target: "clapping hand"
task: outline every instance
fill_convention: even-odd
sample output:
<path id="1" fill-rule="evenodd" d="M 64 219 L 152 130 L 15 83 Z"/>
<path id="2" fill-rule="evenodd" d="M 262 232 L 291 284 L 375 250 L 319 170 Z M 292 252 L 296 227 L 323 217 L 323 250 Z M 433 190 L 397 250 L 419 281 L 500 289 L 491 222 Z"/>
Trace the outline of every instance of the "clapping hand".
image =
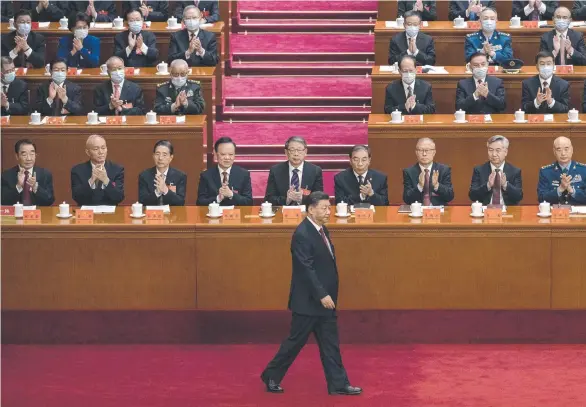
<path id="1" fill-rule="evenodd" d="M 323 298 L 320 300 L 322 305 L 324 308 L 332 310 L 335 309 L 335 304 L 332 299 L 330 295 L 327 295 L 327 296 Z"/>
<path id="2" fill-rule="evenodd" d="M 548 105 L 551 105 L 553 101 L 551 88 L 549 87 L 547 87 L 545 91 L 545 99 Z"/>
<path id="3" fill-rule="evenodd" d="M 8 105 L 8 100 L 7 95 L 3 92 L 1 92 L 1 106 L 6 108 Z"/>
<path id="4" fill-rule="evenodd" d="M 507 189 L 507 179 L 506 175 L 502 170 L 500 173 L 500 184 L 502 189 L 505 190 Z"/>
<path id="5" fill-rule="evenodd" d="M 194 53 L 195 53 L 197 49 L 197 45 L 196 44 L 200 42 L 199 41 L 195 35 L 191 40 L 189 44 L 188 52 L 193 54 Z M 196 42 L 197 40 L 197 43 Z"/>
<path id="6" fill-rule="evenodd" d="M 64 84 L 63 87 L 56 86 L 56 91 L 57 95 L 59 98 L 63 103 L 64 104 L 66 104 L 68 100 L 66 92 L 66 88 Z"/>
<path id="7" fill-rule="evenodd" d="M 143 47 L 144 43 L 143 39 L 142 34 L 139 34 L 137 38 L 136 39 L 136 48 L 140 50 Z"/>
<path id="8" fill-rule="evenodd" d="M 488 189 L 492 189 L 493 188 L 496 176 L 496 171 L 493 170 L 489 176 L 488 181 Z"/>
<path id="9" fill-rule="evenodd" d="M 542 94 L 541 89 L 539 89 L 536 98 L 537 104 L 540 105 L 547 99 L 546 93 L 547 95 L 547 89 L 544 94 L 543 92 Z"/>
<path id="10" fill-rule="evenodd" d="M 49 99 L 54 100 L 57 96 L 57 87 L 55 83 L 53 82 L 51 82 L 50 86 L 49 84 L 48 95 Z"/>
<path id="11" fill-rule="evenodd" d="M 146 18 L 147 17 L 149 13 L 149 9 L 147 5 L 143 3 L 139 8 L 141 11 L 144 18 Z"/>
<path id="12" fill-rule="evenodd" d="M 414 38 L 409 38 L 409 52 L 413 54 L 417 51 L 416 43 Z"/>
<path id="13" fill-rule="evenodd" d="M 439 187 L 439 172 L 438 170 L 434 170 L 432 174 L 432 183 L 434 190 L 437 190 Z"/>
<path id="14" fill-rule="evenodd" d="M 573 48 L 570 39 L 566 37 L 564 41 L 564 46 L 567 54 L 572 54 L 573 50 Z"/>
<path id="15" fill-rule="evenodd" d="M 76 38 L 74 38 L 73 41 L 73 49 L 75 52 L 76 53 L 80 51 L 83 47 L 82 41 L 80 39 Z"/>
<path id="16" fill-rule="evenodd" d="M 226 198 L 230 199 L 232 198 L 234 193 L 227 183 L 226 184 L 222 184 L 222 186 L 219 190 L 219 195 L 223 198 L 221 199 Z"/>
<path id="17" fill-rule="evenodd" d="M 415 99 L 415 95 L 412 95 L 406 100 L 405 107 L 407 111 L 410 111 L 415 107 L 416 103 Z"/>
<path id="18" fill-rule="evenodd" d="M 361 194 L 369 197 L 373 195 L 374 193 L 372 186 L 368 180 L 367 183 L 364 185 L 360 185 L 360 192 Z"/>
<path id="19" fill-rule="evenodd" d="M 123 101 L 115 97 L 114 94 L 112 94 L 110 100 L 110 106 L 111 110 L 116 110 L 119 112 L 123 111 L 122 110 Z"/>
<path id="20" fill-rule="evenodd" d="M 423 1 L 421 0 L 417 0 L 413 8 L 413 10 L 415 10 L 421 12 L 423 11 Z"/>
<path id="21" fill-rule="evenodd" d="M 168 188 L 165 182 L 165 180 L 164 176 L 158 173 L 155 177 L 155 184 L 154 184 L 156 191 L 163 195 L 167 194 L 168 190 Z"/>
<path id="22" fill-rule="evenodd" d="M 418 178 L 418 183 L 421 188 L 425 187 L 424 186 L 425 180 L 425 175 L 424 171 L 421 171 Z"/>
<path id="23" fill-rule="evenodd" d="M 292 202 L 296 202 L 300 203 L 302 200 L 302 193 L 301 191 L 297 191 L 292 185 L 287 192 L 287 199 L 288 203 Z"/>
<path id="24" fill-rule="evenodd" d="M 15 50 L 16 53 L 27 50 L 29 47 L 27 42 L 25 38 L 24 37 L 16 36 L 15 37 L 15 41 L 16 45 Z"/>
<path id="25" fill-rule="evenodd" d="M 100 167 L 96 166 L 92 171 L 92 178 L 94 179 L 94 183 L 97 180 L 101 181 L 105 186 L 109 183 L 109 179 L 107 175 L 107 173 L 104 167 L 102 166 Z"/>
<path id="26" fill-rule="evenodd" d="M 36 172 L 33 172 L 33 175 L 28 178 L 27 183 L 28 186 L 31 191 L 36 192 L 36 186 L 37 182 L 36 177 Z"/>
<path id="27" fill-rule="evenodd" d="M 561 183 L 560 188 L 563 192 L 564 191 L 568 190 L 571 186 L 572 176 L 566 174 L 562 174 L 560 178 L 561 178 Z"/>
<path id="28" fill-rule="evenodd" d="M 488 96 L 488 87 L 485 81 L 484 83 L 479 84 L 476 90 L 477 94 L 485 98 Z"/>
<path id="29" fill-rule="evenodd" d="M 17 175 L 17 186 L 21 188 L 22 189 L 24 189 L 25 169 L 21 167 Z"/>
<path id="30" fill-rule="evenodd" d="M 561 44 L 560 43 L 560 39 L 558 35 L 554 35 L 553 40 L 554 54 L 556 55 L 559 53 Z"/>
<path id="31" fill-rule="evenodd" d="M 137 41 L 137 37 L 135 33 L 130 32 L 128 38 L 128 42 L 130 49 L 134 49 L 136 46 Z"/>
<path id="32" fill-rule="evenodd" d="M 201 41 L 196 37 L 195 36 L 193 41 L 194 45 L 196 54 L 197 52 L 201 52 L 202 48 Z"/>

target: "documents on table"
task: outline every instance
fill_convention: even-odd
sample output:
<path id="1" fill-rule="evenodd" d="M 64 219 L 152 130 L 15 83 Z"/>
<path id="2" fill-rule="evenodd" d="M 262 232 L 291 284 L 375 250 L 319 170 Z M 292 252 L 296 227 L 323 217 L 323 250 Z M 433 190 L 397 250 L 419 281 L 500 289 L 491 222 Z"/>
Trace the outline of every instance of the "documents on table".
<path id="1" fill-rule="evenodd" d="M 351 213 L 355 213 L 355 206 L 353 205 L 350 206 L 350 211 Z M 370 205 L 371 206 L 367 209 L 373 210 L 371 211 L 376 212 L 375 207 L 374 205 Z"/>
<path id="2" fill-rule="evenodd" d="M 116 206 L 103 205 L 94 206 L 90 206 L 84 205 L 79 209 L 84 210 L 90 210 L 94 212 L 94 214 L 114 214 L 116 209 Z"/>
<path id="3" fill-rule="evenodd" d="M 448 74 L 450 73 L 446 70 L 444 66 L 436 66 L 426 65 L 421 68 L 424 69 L 428 69 L 427 73 L 426 71 L 425 73 L 428 74 Z"/>
<path id="4" fill-rule="evenodd" d="M 574 214 L 586 215 L 586 206 L 572 206 L 571 209 L 571 213 Z"/>
<path id="5" fill-rule="evenodd" d="M 284 210 L 291 209 L 300 209 L 301 213 L 305 213 L 306 210 L 305 205 L 296 205 L 298 206 L 292 205 L 285 205 L 281 208 Z"/>
<path id="6" fill-rule="evenodd" d="M 154 206 L 146 206 L 146 210 L 162 210 L 164 214 L 170 214 L 170 206 L 168 205 L 158 205 Z"/>
<path id="7" fill-rule="evenodd" d="M 397 28 L 401 29 L 405 28 L 402 26 L 404 25 L 398 26 L 396 21 L 385 21 L 385 27 L 388 28 Z M 426 21 L 423 21 L 422 24 L 423 27 L 428 27 L 429 25 L 430 24 Z"/>

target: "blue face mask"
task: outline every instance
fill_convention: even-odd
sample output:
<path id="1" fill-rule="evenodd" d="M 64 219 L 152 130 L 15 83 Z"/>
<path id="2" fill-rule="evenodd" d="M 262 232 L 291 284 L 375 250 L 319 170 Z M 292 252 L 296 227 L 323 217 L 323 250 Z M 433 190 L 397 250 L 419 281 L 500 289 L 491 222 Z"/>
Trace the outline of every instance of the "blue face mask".
<path id="1" fill-rule="evenodd" d="M 56 72 L 52 72 L 51 77 L 52 75 L 52 80 L 57 84 L 59 85 L 63 83 L 65 81 L 66 77 L 66 72 L 58 71 L 54 71 Z"/>
<path id="2" fill-rule="evenodd" d="M 133 21 L 128 23 L 129 27 L 129 29 L 133 34 L 137 34 L 141 32 L 143 24 L 143 22 L 141 21 Z"/>
<path id="3" fill-rule="evenodd" d="M 124 69 L 119 69 L 121 70 L 115 70 L 110 73 L 110 75 L 111 79 L 114 84 L 118 84 L 122 82 L 123 81 L 125 77 L 125 73 Z"/>
<path id="4" fill-rule="evenodd" d="M 14 71 L 3 75 L 2 81 L 7 84 L 9 84 L 13 82 L 16 76 L 16 74 Z"/>
<path id="5" fill-rule="evenodd" d="M 194 18 L 192 19 L 188 19 L 184 20 L 184 23 L 188 31 L 189 31 L 193 32 L 198 30 L 199 28 L 200 21 L 198 19 Z"/>
<path id="6" fill-rule="evenodd" d="M 550 78 L 553 74 L 553 65 L 547 65 L 545 66 L 540 66 L 539 69 L 539 74 L 542 79 L 546 80 Z"/>
<path id="7" fill-rule="evenodd" d="M 482 29 L 487 32 L 492 32 L 495 30 L 496 26 L 496 21 L 494 20 L 483 20 L 482 23 Z"/>
<path id="8" fill-rule="evenodd" d="M 567 29 L 568 29 L 570 22 L 569 20 L 559 19 L 554 19 L 555 28 L 559 31 L 564 31 Z"/>
<path id="9" fill-rule="evenodd" d="M 22 23 L 17 25 L 17 30 L 19 34 L 23 36 L 27 36 L 30 33 L 31 29 L 31 24 L 29 23 Z"/>
<path id="10" fill-rule="evenodd" d="M 412 38 L 416 37 L 419 31 L 419 26 L 407 26 L 406 29 L 406 35 L 411 38 Z"/>

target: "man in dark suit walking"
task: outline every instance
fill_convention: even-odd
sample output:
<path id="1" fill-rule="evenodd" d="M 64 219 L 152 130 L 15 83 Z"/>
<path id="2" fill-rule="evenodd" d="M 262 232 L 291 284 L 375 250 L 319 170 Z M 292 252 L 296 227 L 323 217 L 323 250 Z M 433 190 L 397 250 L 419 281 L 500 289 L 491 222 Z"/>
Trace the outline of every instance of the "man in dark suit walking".
<path id="1" fill-rule="evenodd" d="M 390 114 L 397 109 L 406 115 L 425 114 L 433 114 L 435 111 L 435 104 L 433 100 L 431 85 L 427 82 L 422 80 L 416 79 L 416 59 L 412 56 L 407 55 L 402 57 L 399 66 L 402 79 L 394 81 L 386 87 L 386 91 L 384 112 Z"/>
<path id="2" fill-rule="evenodd" d="M 289 337 L 283 341 L 277 354 L 269 363 L 261 375 L 268 392 L 282 393 L 283 389 L 280 384 L 287 371 L 307 341 L 310 334 L 314 333 L 317 341 L 326 378 L 329 395 L 357 395 L 363 392 L 361 388 L 351 386 L 341 358 L 337 325 L 336 305 L 338 300 L 338 274 L 335 251 L 328 231 L 325 227 L 330 215 L 329 195 L 319 192 L 312 192 L 308 198 L 308 215 L 299 225 L 293 235 L 291 244 L 292 264 L 292 276 L 288 307 L 292 312 L 292 319 Z"/>
<path id="3" fill-rule="evenodd" d="M 68 67 L 66 62 L 63 58 L 58 58 L 51 62 L 51 80 L 44 83 L 37 89 L 37 98 L 35 106 L 35 110 L 44 115 L 54 116 L 69 115 L 82 115 L 83 111 L 82 103 L 82 94 L 81 87 L 77 84 L 66 79 Z"/>
<path id="4" fill-rule="evenodd" d="M 114 43 L 115 44 L 114 55 L 120 58 L 124 61 L 125 66 L 132 67 L 141 67 L 154 66 L 158 60 L 159 54 L 156 41 L 156 37 L 154 33 L 148 30 L 143 30 L 143 15 L 139 9 L 131 9 L 126 14 L 129 30 L 119 33 L 115 36 Z"/>
<path id="5" fill-rule="evenodd" d="M 469 114 L 490 114 L 501 113 L 506 109 L 505 90 L 502 79 L 487 75 L 489 63 L 486 54 L 478 52 L 471 56 L 470 62 L 471 78 L 463 79 L 458 82 L 456 93 L 456 110 L 463 110 Z"/>
<path id="6" fill-rule="evenodd" d="M 435 65 L 435 48 L 433 38 L 426 34 L 419 31 L 421 20 L 419 13 L 414 11 L 409 11 L 405 14 L 404 21 L 405 31 L 395 35 L 391 38 L 389 54 L 389 66 L 400 60 L 405 55 L 409 55 L 415 57 L 417 65 Z"/>
<path id="7" fill-rule="evenodd" d="M 19 202 L 26 206 L 34 205 L 43 206 L 48 206 L 52 205 L 54 201 L 53 184 L 51 171 L 35 166 L 36 160 L 36 146 L 30 139 L 21 139 L 15 143 L 15 152 L 18 165 L 3 172 L 1 179 L 2 205 L 13 205 Z"/>
<path id="8" fill-rule="evenodd" d="M 197 205 L 208 205 L 213 202 L 216 202 L 222 206 L 252 206 L 253 202 L 251 180 L 249 171 L 233 164 L 236 156 L 236 146 L 232 139 L 228 137 L 221 137 L 214 143 L 214 155 L 218 164 L 215 166 L 201 173 L 199 183 Z"/>
<path id="9" fill-rule="evenodd" d="M 124 200 L 124 168 L 121 166 L 106 160 L 107 154 L 107 147 L 105 139 L 101 136 L 97 135 L 90 135 L 86 142 L 86 153 L 91 160 L 74 166 L 71 171 L 71 182 L 72 198 L 79 206 L 84 205 L 117 205 Z"/>
<path id="10" fill-rule="evenodd" d="M 388 186 L 387 175 L 375 170 L 369 168 L 371 160 L 371 151 L 369 147 L 365 145 L 355 145 L 349 154 L 351 167 L 335 175 L 334 179 L 335 189 L 335 199 L 336 203 L 344 202 L 350 205 L 363 204 L 370 204 L 376 206 L 389 206 L 388 193 Z"/>
<path id="11" fill-rule="evenodd" d="M 192 5 L 185 8 L 183 18 L 183 22 L 186 28 L 171 35 L 169 48 L 168 61 L 170 63 L 176 59 L 183 59 L 187 61 L 190 66 L 216 66 L 219 60 L 217 49 L 216 34 L 200 29 L 201 11 L 196 7 Z"/>
<path id="12" fill-rule="evenodd" d="M 155 143 L 153 154 L 153 158 L 155 163 L 154 167 L 144 170 L 139 176 L 138 182 L 139 202 L 145 205 L 160 205 L 183 206 L 185 202 L 187 175 L 181 171 L 171 167 L 170 164 L 174 156 L 174 149 L 172 143 L 167 140 L 160 140 Z"/>
<path id="13" fill-rule="evenodd" d="M 539 74 L 522 82 L 522 108 L 527 113 L 537 113 L 541 114 L 552 113 L 567 113 L 569 110 L 570 97 L 569 90 L 569 83 L 553 74 L 554 62 L 553 55 L 547 51 L 540 51 L 536 57 L 536 64 Z"/>
<path id="14" fill-rule="evenodd" d="M 478 201 L 486 205 L 518 205 L 523 198 L 521 170 L 517 168 L 505 161 L 508 151 L 509 142 L 507 138 L 503 136 L 497 135 L 490 138 L 487 143 L 489 161 L 474 168 L 469 193 L 469 197 L 473 202 Z"/>
<path id="15" fill-rule="evenodd" d="M 1 116 L 16 115 L 29 115 L 29 93 L 27 83 L 20 79 L 16 78 L 16 70 L 14 63 L 10 57 L 1 57 L 1 103 Z"/>
<path id="16" fill-rule="evenodd" d="M 434 161 L 436 150 L 435 142 L 429 138 L 423 138 L 418 140 L 416 147 L 416 155 L 418 162 L 411 167 L 403 169 L 403 182 L 404 186 L 403 195 L 403 199 L 406 204 L 410 204 L 417 201 L 425 206 L 437 206 L 446 205 L 454 199 L 454 193 L 451 178 L 451 170 L 449 166 Z"/>
<path id="17" fill-rule="evenodd" d="M 552 53 L 555 59 L 555 65 L 586 65 L 586 48 L 582 33 L 573 30 L 569 28 L 572 19 L 570 10 L 565 7 L 558 7 L 555 11 L 553 19 L 555 29 L 542 35 L 540 42 L 540 51 L 547 51 Z"/>
<path id="18" fill-rule="evenodd" d="M 274 165 L 270 170 L 265 195 L 265 200 L 277 206 L 306 204 L 309 196 L 311 192 L 323 190 L 323 180 L 322 169 L 315 165 L 305 161 L 307 153 L 307 143 L 302 137 L 294 136 L 289 138 L 285 144 L 285 152 L 288 158 L 288 161 Z"/>
<path id="19" fill-rule="evenodd" d="M 45 64 L 45 39 L 43 35 L 31 31 L 32 24 L 31 13 L 27 10 L 19 10 L 14 17 L 15 31 L 1 35 L 1 56 L 8 56 L 13 60 L 16 67 L 25 67 L 42 68 Z"/>

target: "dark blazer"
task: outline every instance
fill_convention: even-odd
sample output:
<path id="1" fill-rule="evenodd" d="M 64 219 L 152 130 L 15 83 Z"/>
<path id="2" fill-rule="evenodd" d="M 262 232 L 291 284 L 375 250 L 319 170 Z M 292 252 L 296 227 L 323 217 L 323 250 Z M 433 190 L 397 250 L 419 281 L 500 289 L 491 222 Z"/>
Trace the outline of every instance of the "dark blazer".
<path id="1" fill-rule="evenodd" d="M 1 22 L 6 23 L 8 23 L 11 18 L 13 18 L 14 14 L 14 8 L 12 2 L 13 1 L 1 1 L 0 4 L 0 12 Z"/>
<path id="2" fill-rule="evenodd" d="M 454 193 L 451 178 L 451 168 L 444 164 L 433 162 L 430 174 L 431 202 L 434 206 L 446 205 L 454 199 Z M 408 168 L 403 169 L 403 200 L 406 204 L 410 204 L 416 201 L 423 204 L 423 192 L 419 191 L 418 186 L 421 169 L 418 163 Z M 439 170 L 439 185 L 436 193 L 433 189 L 432 180 L 433 172 Z"/>
<path id="3" fill-rule="evenodd" d="M 552 92 L 552 96 L 555 100 L 555 104 L 551 109 L 547 106 L 547 102 L 542 103 L 538 109 L 535 108 L 534 101 L 538 92 L 542 85 L 541 84 L 540 77 L 537 75 L 522 82 L 522 108 L 527 113 L 537 113 L 541 114 L 552 113 L 567 113 L 569 110 L 570 97 L 569 90 L 569 83 L 555 75 L 552 78 L 550 86 Z"/>
<path id="4" fill-rule="evenodd" d="M 253 202 L 251 180 L 249 171 L 239 166 L 233 165 L 230 171 L 228 182 L 229 187 L 233 190 L 234 196 L 230 199 L 227 198 L 218 203 L 222 206 L 252 206 Z M 218 192 L 222 184 L 220 175 L 217 164 L 211 168 L 201 173 L 199 181 L 198 194 L 196 205 L 205 206 L 217 200 Z"/>
<path id="5" fill-rule="evenodd" d="M 114 1 L 94 1 L 94 5 L 95 9 L 98 14 L 95 20 L 97 22 L 110 22 L 114 20 L 117 16 L 116 6 Z M 89 2 L 87 1 L 68 1 L 69 15 L 69 19 L 75 19 L 75 14 L 79 12 L 85 13 L 87 9 Z"/>
<path id="6" fill-rule="evenodd" d="M 114 41 L 115 46 L 114 55 L 120 58 L 124 61 L 126 67 L 143 67 L 156 65 L 159 55 L 159 51 L 157 47 L 155 34 L 150 31 L 142 30 L 140 34 L 142 35 L 144 44 L 148 47 L 147 54 L 136 55 L 136 47 L 132 50 L 129 56 L 127 55 L 126 50 L 128 43 L 129 30 L 116 34 Z"/>
<path id="7" fill-rule="evenodd" d="M 100 38 L 90 35 L 88 35 L 82 42 L 82 49 L 74 55 L 70 55 L 73 48 L 73 35 L 67 35 L 60 38 L 57 52 L 57 56 L 66 60 L 69 67 L 86 68 L 94 68 L 100 66 Z"/>
<path id="8" fill-rule="evenodd" d="M 586 80 L 584 83 L 583 95 L 582 108 L 582 112 L 585 113 L 586 113 Z"/>
<path id="9" fill-rule="evenodd" d="M 189 47 L 189 34 L 187 28 L 171 34 L 168 57 L 169 64 L 176 59 L 181 59 L 186 60 L 189 66 L 216 66 L 219 60 L 217 49 L 217 44 L 215 34 L 204 30 L 200 28 L 197 35 L 205 52 L 203 58 L 193 53 L 188 60 L 186 59 L 185 54 Z"/>
<path id="10" fill-rule="evenodd" d="M 151 10 L 148 15 L 145 19 L 146 21 L 161 22 L 166 22 L 168 18 L 168 1 L 145 1 L 146 4 Z M 125 16 L 129 10 L 134 9 L 139 9 L 142 1 L 125 1 L 123 5 L 123 12 Z"/>
<path id="11" fill-rule="evenodd" d="M 418 65 L 435 65 L 435 48 L 433 38 L 425 33 L 419 32 L 415 41 L 418 51 L 417 55 L 415 57 Z M 398 63 L 404 55 L 407 55 L 408 45 L 407 36 L 405 31 L 404 31 L 393 36 L 390 42 L 389 57 L 388 61 L 389 65 L 393 65 L 396 61 Z"/>
<path id="12" fill-rule="evenodd" d="M 521 18 L 521 20 L 531 20 L 531 13 L 529 16 L 525 14 L 524 8 L 528 5 L 528 1 L 516 1 L 516 0 L 512 2 L 512 12 L 511 17 L 517 16 Z M 555 9 L 559 7 L 559 1 L 541 1 L 546 6 L 546 10 L 544 14 L 539 14 L 539 20 L 552 20 Z"/>
<path id="13" fill-rule="evenodd" d="M 406 95 L 402 80 L 399 79 L 393 82 L 386 87 L 386 91 L 384 111 L 388 114 L 396 110 L 401 111 L 403 115 L 426 114 L 433 114 L 435 111 L 435 105 L 432 94 L 432 87 L 428 82 L 418 79 L 415 80 L 414 85 L 414 93 L 416 97 L 416 106 L 409 112 L 405 109 Z"/>
<path id="14" fill-rule="evenodd" d="M 181 171 L 171 167 L 169 167 L 165 181 L 166 185 L 177 187 L 174 193 L 170 188 L 166 195 L 156 196 L 154 183 L 155 177 L 157 171 L 156 166 L 143 171 L 139 176 L 138 181 L 138 186 L 139 202 L 145 205 L 159 205 L 184 206 L 185 202 L 187 175 Z"/>
<path id="15" fill-rule="evenodd" d="M 27 63 L 29 63 L 35 68 L 44 68 L 45 62 L 45 38 L 44 36 L 33 31 L 31 31 L 27 38 L 27 43 L 32 50 L 31 55 L 27 58 L 23 51 L 14 60 L 15 67 L 26 67 Z M 16 45 L 15 41 L 16 31 L 8 33 L 1 36 L 1 56 L 5 56 L 9 57 L 9 53 L 14 49 Z"/>
<path id="16" fill-rule="evenodd" d="M 121 114 L 124 115 L 143 115 L 145 111 L 143 92 L 139 85 L 136 84 L 125 79 L 121 90 L 120 99 L 128 103 L 132 103 L 132 107 L 127 109 L 123 108 Z M 94 89 L 94 110 L 100 115 L 115 115 L 115 110 L 109 110 L 110 99 L 113 92 L 112 82 L 108 81 L 98 86 Z"/>
<path id="17" fill-rule="evenodd" d="M 88 182 L 92 174 L 92 169 L 90 161 L 86 161 L 73 167 L 71 171 L 71 182 L 72 198 L 79 206 L 84 205 L 117 205 L 124 200 L 124 167 L 106 160 L 105 167 L 110 183 L 104 188 L 98 188 L 92 189 Z"/>
<path id="18" fill-rule="evenodd" d="M 572 18 L 575 20 L 582 20 L 586 18 L 586 1 L 580 0 L 574 0 L 573 5 L 571 12 L 572 14 Z"/>
<path id="19" fill-rule="evenodd" d="M 470 20 L 466 15 L 466 11 L 469 6 L 469 1 L 465 0 L 461 1 L 451 1 L 449 3 L 449 8 L 448 19 L 452 20 L 460 16 L 466 20 Z M 482 6 L 492 8 L 496 10 L 496 2 L 493 0 L 481 0 L 480 2 Z M 476 20 L 480 18 L 479 13 L 476 16 Z"/>
<path id="20" fill-rule="evenodd" d="M 271 167 L 269 173 L 264 200 L 269 202 L 276 206 L 281 206 L 286 205 L 287 193 L 290 187 L 289 168 L 289 162 L 285 161 Z M 304 162 L 300 188 L 306 189 L 312 192 L 317 191 L 323 191 L 323 180 L 322 169 L 318 166 L 305 161 Z M 308 195 L 304 195 L 301 204 L 307 204 Z"/>
<path id="21" fill-rule="evenodd" d="M 53 104 L 51 106 L 47 103 L 47 99 L 49 92 L 49 87 L 52 81 L 47 81 L 40 86 L 37 91 L 37 97 L 34 109 L 43 115 L 54 116 L 62 116 L 61 109 L 64 108 L 69 111 L 69 115 L 74 116 L 83 114 L 83 104 L 81 87 L 77 84 L 66 79 L 64 83 L 68 99 L 67 104 L 63 105 L 60 99 L 57 97 L 53 100 Z"/>
<path id="22" fill-rule="evenodd" d="M 336 310 L 326 309 L 321 303 L 321 299 L 329 295 L 337 307 L 338 303 L 338 274 L 335 255 L 335 249 L 330 237 L 329 231 L 323 226 L 324 232 L 330 244 L 331 252 L 318 231 L 307 217 L 297 227 L 292 237 L 291 243 L 292 265 L 292 275 L 288 307 L 293 313 L 312 316 L 336 316 Z"/>
<path id="23" fill-rule="evenodd" d="M 486 205 L 490 204 L 492 196 L 492 190 L 488 190 L 487 184 L 491 171 L 490 161 L 474 168 L 469 193 L 470 200 L 474 202 L 478 201 Z M 505 205 L 518 205 L 523 198 L 521 170 L 513 166 L 506 161 L 503 170 L 506 176 L 508 184 L 506 191 L 502 190 L 501 193 Z"/>
<path id="24" fill-rule="evenodd" d="M 458 83 L 456 93 L 456 110 L 463 110 L 470 114 L 491 114 L 504 112 L 506 105 L 505 90 L 502 79 L 487 75 L 485 80 L 488 86 L 489 93 L 486 98 L 480 97 L 475 101 L 473 94 L 476 90 L 476 83 L 473 77 L 461 80 Z"/>
<path id="25" fill-rule="evenodd" d="M 582 33 L 569 29 L 568 28 L 567 35 L 574 49 L 574 52 L 570 58 L 566 53 L 566 65 L 586 65 L 586 48 Z M 545 50 L 553 53 L 554 48 L 553 43 L 553 39 L 557 31 L 553 30 L 542 35 L 540 42 L 540 52 Z M 560 65 L 561 63 L 561 53 L 558 53 L 555 59 L 555 64 Z"/>
<path id="26" fill-rule="evenodd" d="M 21 79 L 15 78 L 8 88 L 7 96 L 9 104 L 9 108 L 7 111 L 3 106 L 1 109 L 1 116 L 14 115 L 29 115 L 29 92 L 27 83 Z M 2 82 L 0 85 L 5 86 Z"/>
<path id="27" fill-rule="evenodd" d="M 39 22 L 45 22 L 49 21 L 54 22 L 58 22 L 61 18 L 65 16 L 68 9 L 67 5 L 65 1 L 50 1 L 47 9 L 42 9 L 41 14 L 37 10 L 38 1 L 20 1 L 20 8 L 27 9 L 31 11 L 31 17 L 32 21 Z M 2 1 L 3 4 L 6 1 Z"/>
<path id="28" fill-rule="evenodd" d="M 199 1 L 198 7 L 201 10 L 207 23 L 214 23 L 220 20 L 218 0 L 211 1 Z M 175 15 L 179 22 L 182 20 L 184 8 L 189 5 L 194 5 L 194 1 L 176 1 L 176 6 Z"/>
<path id="29" fill-rule="evenodd" d="M 366 196 L 366 200 L 362 201 L 360 197 L 360 187 L 357 179 L 355 176 L 352 168 L 348 168 L 334 176 L 335 192 L 335 198 L 336 204 L 342 201 L 351 205 L 362 203 L 369 203 L 375 206 L 389 206 L 388 191 L 388 186 L 387 175 L 381 172 L 375 170 L 369 169 L 365 175 L 364 182 L 369 181 L 375 194 L 371 197 Z"/>
<path id="30" fill-rule="evenodd" d="M 419 12 L 423 21 L 433 21 L 437 20 L 436 5 L 436 0 L 423 0 L 423 11 Z M 404 16 L 407 11 L 413 10 L 416 1 L 410 0 L 398 0 L 398 4 L 397 17 Z"/>
<path id="31" fill-rule="evenodd" d="M 38 188 L 36 193 L 31 192 L 30 196 L 33 205 L 44 206 L 49 206 L 53 204 L 54 200 L 53 185 L 53 181 L 51 172 L 45 169 L 36 166 L 32 169 L 36 174 L 38 184 Z M 2 205 L 13 205 L 18 202 L 23 203 L 23 192 L 19 193 L 16 188 L 18 177 L 19 167 L 15 166 L 3 172 L 1 177 Z"/>

